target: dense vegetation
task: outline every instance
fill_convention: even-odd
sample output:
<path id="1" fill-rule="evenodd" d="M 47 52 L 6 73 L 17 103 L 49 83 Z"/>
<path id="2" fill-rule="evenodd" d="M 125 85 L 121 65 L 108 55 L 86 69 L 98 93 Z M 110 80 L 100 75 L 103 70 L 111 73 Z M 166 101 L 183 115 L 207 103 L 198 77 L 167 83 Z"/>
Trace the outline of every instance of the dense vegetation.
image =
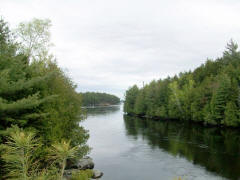
<path id="1" fill-rule="evenodd" d="M 83 106 L 88 106 L 105 105 L 112 105 L 120 103 L 120 99 L 117 96 L 105 93 L 91 92 L 87 92 L 85 93 L 80 93 L 82 97 L 82 102 Z"/>
<path id="2" fill-rule="evenodd" d="M 82 120 L 81 103 L 81 97 L 75 90 L 76 86 L 71 80 L 58 66 L 53 55 L 49 53 L 50 41 L 50 36 L 49 29 L 51 25 L 49 20 L 43 20 L 35 19 L 28 23 L 21 23 L 13 34 L 4 20 L 0 20 L 0 122 L 0 142 L 2 148 L 0 152 L 2 164 L 5 168 L 1 173 L 8 174 L 8 179 L 30 179 L 31 174 L 30 171 L 33 172 L 32 166 L 27 168 L 26 164 L 30 166 L 24 158 L 24 154 L 21 155 L 23 164 L 16 159 L 19 155 L 18 151 L 22 149 L 23 152 L 30 152 L 26 156 L 26 160 L 34 159 L 38 159 L 37 167 L 40 168 L 35 174 L 48 167 L 49 164 L 53 165 L 54 163 L 48 161 L 50 156 L 58 158 L 57 154 L 49 153 L 48 149 L 56 146 L 55 153 L 59 150 L 66 150 L 65 155 L 70 152 L 71 147 L 78 147 L 76 152 L 80 157 L 87 153 L 89 148 L 86 144 L 88 137 L 87 131 L 80 127 L 78 123 Z M 29 159 L 28 155 L 34 156 Z M 57 165 L 61 164 L 58 160 Z"/>
<path id="3" fill-rule="evenodd" d="M 124 107 L 124 112 L 141 116 L 166 118 L 170 118 L 188 120 L 199 122 L 212 125 L 236 126 L 240 126 L 240 86 L 240 53 L 237 44 L 232 41 L 227 45 L 227 48 L 222 57 L 218 58 L 214 61 L 208 59 L 205 64 L 203 64 L 192 72 L 185 72 L 171 78 L 161 79 L 157 81 L 153 81 L 142 88 L 139 88 L 135 85 L 131 87 L 126 91 Z"/>

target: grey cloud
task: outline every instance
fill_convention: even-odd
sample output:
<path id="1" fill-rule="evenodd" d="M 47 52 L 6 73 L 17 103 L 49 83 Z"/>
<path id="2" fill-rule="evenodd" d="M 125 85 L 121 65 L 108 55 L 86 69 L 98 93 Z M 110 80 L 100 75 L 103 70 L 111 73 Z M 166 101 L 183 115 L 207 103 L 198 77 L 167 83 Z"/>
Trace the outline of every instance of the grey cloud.
<path id="1" fill-rule="evenodd" d="M 56 46 L 53 49 L 60 66 L 67 69 L 69 74 L 78 85 L 78 91 L 104 91 L 116 94 L 122 97 L 124 92 L 130 85 L 135 84 L 142 85 L 142 81 L 149 82 L 153 79 L 157 79 L 172 76 L 182 71 L 192 70 L 201 64 L 208 58 L 215 58 L 221 56 L 223 50 L 227 42 L 232 38 L 239 42 L 240 40 L 240 24 L 237 22 L 240 17 L 240 2 L 236 0 L 203 0 L 199 1 L 187 0 L 123 0 L 119 1 L 107 0 L 97 0 L 79 1 L 71 0 L 67 1 L 63 0 L 38 0 L 32 1 L 30 0 L 16 1 L 1 0 L 0 11 L 5 18 L 13 26 L 22 21 L 27 21 L 34 17 L 41 18 L 50 18 L 53 24 L 52 31 L 52 39 Z"/>

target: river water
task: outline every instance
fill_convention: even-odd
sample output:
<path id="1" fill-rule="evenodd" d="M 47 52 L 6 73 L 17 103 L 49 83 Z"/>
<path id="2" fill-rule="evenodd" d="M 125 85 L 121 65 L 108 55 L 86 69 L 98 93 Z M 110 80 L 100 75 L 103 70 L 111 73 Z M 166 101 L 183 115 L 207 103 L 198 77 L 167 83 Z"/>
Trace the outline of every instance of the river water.
<path id="1" fill-rule="evenodd" d="M 154 120 L 132 117 L 124 115 L 122 109 L 122 105 L 118 106 L 90 108 L 87 110 L 88 117 L 81 125 L 88 129 L 90 134 L 90 138 L 88 144 L 93 148 L 90 154 L 95 163 L 95 168 L 104 172 L 103 180 L 173 180 L 180 176 L 185 180 L 216 180 L 229 179 L 236 180 L 240 179 L 240 135 L 239 130 L 229 129 L 206 128 L 196 124 L 192 124 L 174 121 L 167 122 L 162 120 Z"/>

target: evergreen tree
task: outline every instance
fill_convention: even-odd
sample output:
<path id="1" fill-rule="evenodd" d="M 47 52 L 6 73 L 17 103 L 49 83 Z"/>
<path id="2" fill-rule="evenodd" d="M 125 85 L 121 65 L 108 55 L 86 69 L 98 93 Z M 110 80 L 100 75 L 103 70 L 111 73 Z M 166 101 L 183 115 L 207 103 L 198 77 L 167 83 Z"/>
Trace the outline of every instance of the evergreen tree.
<path id="1" fill-rule="evenodd" d="M 222 120 L 222 124 L 225 124 L 227 126 L 233 126 L 235 127 L 239 125 L 240 121 L 238 115 L 238 111 L 235 103 L 231 102 L 228 102 L 226 106 L 225 112 L 224 113 L 225 117 L 223 121 Z"/>
<path id="2" fill-rule="evenodd" d="M 81 95 L 82 99 L 82 105 L 84 106 L 88 106 L 105 105 L 114 105 L 120 103 L 120 98 L 119 98 L 116 96 L 111 94 L 95 92 L 87 92 L 85 93 L 78 93 Z"/>
<path id="3" fill-rule="evenodd" d="M 78 147 L 78 153 L 81 157 L 90 150 L 86 143 L 89 136 L 87 131 L 83 127 L 79 126 L 79 122 L 83 119 L 81 108 L 81 96 L 76 91 L 76 86 L 72 81 L 58 66 L 53 56 L 48 51 L 49 38 L 44 35 L 49 34 L 48 30 L 49 24 L 40 20 L 36 25 L 36 19 L 31 22 L 27 23 L 27 26 L 22 26 L 22 30 L 29 29 L 25 27 L 35 27 L 31 30 L 21 34 L 21 38 L 22 42 L 16 42 L 7 25 L 3 20 L 0 20 L 0 122 L 0 142 L 4 144 L 7 140 L 6 135 L 6 129 L 13 125 L 17 125 L 21 128 L 28 129 L 34 129 L 39 140 L 44 145 L 32 156 L 42 159 L 47 162 L 46 153 L 46 147 L 55 142 L 59 142 L 64 139 L 71 143 L 71 145 Z M 31 41 L 27 41 L 28 37 L 34 37 Z M 46 167 L 45 163 L 40 162 L 42 167 Z M 25 46 L 30 43 L 32 46 Z M 41 46 L 38 50 L 37 45 Z M 4 164 L 0 163 L 1 167 Z"/>
<path id="4" fill-rule="evenodd" d="M 213 95 L 211 102 L 211 109 L 214 121 L 216 121 L 217 124 L 220 124 L 222 119 L 224 119 L 224 113 L 226 104 L 230 96 L 230 93 L 233 93 L 230 91 L 231 87 L 231 81 L 229 77 L 226 75 L 224 74 L 220 76 L 219 85 L 219 86 L 216 91 Z"/>
<path id="5" fill-rule="evenodd" d="M 218 58 L 214 61 L 209 59 L 203 64 L 192 72 L 184 72 L 171 78 L 161 79 L 157 81 L 152 81 L 151 83 L 140 89 L 137 97 L 131 96 L 126 96 L 125 105 L 127 110 L 124 112 L 145 115 L 149 117 L 163 117 L 188 120 L 203 122 L 205 124 L 219 125 L 223 124 L 226 126 L 239 126 L 237 119 L 239 118 L 240 98 L 240 53 L 238 49 L 238 45 L 232 39 L 227 45 L 222 57 Z M 133 106 L 128 106 L 130 101 Z"/>
<path id="6" fill-rule="evenodd" d="M 183 111 L 180 100 L 180 94 L 177 81 L 173 81 L 173 82 L 169 84 L 169 87 L 171 91 L 171 93 L 169 97 L 168 108 L 168 113 L 170 118 L 180 118 L 183 113 Z"/>
<path id="7" fill-rule="evenodd" d="M 145 100 L 144 89 L 141 89 L 138 94 L 136 98 L 136 100 L 134 106 L 134 112 L 138 115 L 142 115 L 146 114 L 146 104 Z"/>
<path id="8" fill-rule="evenodd" d="M 50 100 L 53 96 L 48 96 L 42 97 L 38 89 L 39 85 L 45 80 L 48 75 L 35 77 L 31 77 L 30 71 L 30 67 L 28 59 L 25 55 L 18 52 L 17 46 L 10 38 L 11 36 L 9 35 L 10 31 L 6 30 L 1 32 L 0 36 L 4 45 L 4 49 L 0 52 L 0 111 L 1 129 L 4 129 L 12 124 L 16 124 L 22 127 L 29 126 L 29 123 L 33 124 L 33 121 L 40 117 L 45 115 L 37 109 L 40 105 Z M 2 21 L 0 26 L 6 26 L 6 24 Z"/>
<path id="9" fill-rule="evenodd" d="M 134 113 L 135 102 L 138 94 L 139 90 L 137 86 L 138 85 L 135 85 L 131 87 L 126 91 L 125 97 L 124 110 L 124 112 L 129 113 L 129 114 Z"/>
<path id="10" fill-rule="evenodd" d="M 217 122 L 213 115 L 210 104 L 208 103 L 204 106 L 203 110 L 204 124 L 218 125 L 217 124 Z"/>
<path id="11" fill-rule="evenodd" d="M 149 117 L 154 117 L 156 113 L 157 105 L 157 99 L 156 94 L 157 86 L 156 81 L 152 81 L 149 85 L 145 87 L 146 91 L 145 98 L 145 103 L 147 104 L 146 109 L 146 115 Z"/>

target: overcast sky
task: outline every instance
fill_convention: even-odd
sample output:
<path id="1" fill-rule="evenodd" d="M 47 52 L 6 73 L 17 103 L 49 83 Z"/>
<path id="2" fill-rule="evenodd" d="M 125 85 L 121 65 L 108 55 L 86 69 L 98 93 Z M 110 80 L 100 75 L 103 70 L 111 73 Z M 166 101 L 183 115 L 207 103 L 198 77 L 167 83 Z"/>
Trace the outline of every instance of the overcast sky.
<path id="1" fill-rule="evenodd" d="M 122 98 L 125 90 L 130 86 L 134 84 L 141 86 L 143 81 L 146 83 L 154 79 L 164 78 L 169 75 L 172 76 L 182 71 L 187 71 L 195 68 L 201 64 L 208 58 L 213 59 L 222 55 L 225 48 L 226 44 L 231 38 L 237 42 L 240 42 L 240 0 L 0 0 L 0 15 L 8 22 L 13 29 L 19 22 L 32 20 L 32 18 L 49 18 L 52 22 L 52 41 L 55 45 L 53 51 L 57 58 L 58 63 L 63 69 L 67 69 L 68 73 L 78 86 L 77 91 L 97 91 L 111 93 L 117 95 Z"/>

